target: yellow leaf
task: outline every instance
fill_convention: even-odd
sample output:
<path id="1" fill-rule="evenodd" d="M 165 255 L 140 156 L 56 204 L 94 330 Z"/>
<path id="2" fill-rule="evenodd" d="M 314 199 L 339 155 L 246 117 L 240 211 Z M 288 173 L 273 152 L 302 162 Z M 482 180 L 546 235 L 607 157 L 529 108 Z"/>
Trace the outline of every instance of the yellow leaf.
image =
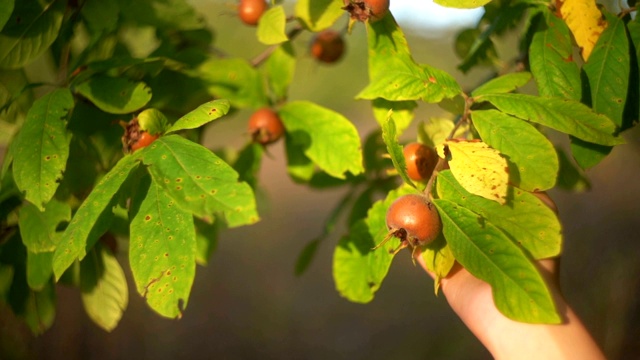
<path id="1" fill-rule="evenodd" d="M 582 49 L 582 56 L 585 61 L 588 59 L 596 43 L 607 24 L 596 4 L 595 0 L 557 0 L 557 6 L 562 18 L 570 29 L 575 39 L 577 44 Z"/>
<path id="2" fill-rule="evenodd" d="M 482 141 L 476 140 L 464 140 L 452 139 L 437 147 L 438 156 L 447 160 L 452 173 L 457 180 L 467 191 L 502 204 L 506 203 L 507 191 L 507 187 L 509 179 L 508 166 L 506 159 L 502 157 L 498 151 L 490 147 Z"/>

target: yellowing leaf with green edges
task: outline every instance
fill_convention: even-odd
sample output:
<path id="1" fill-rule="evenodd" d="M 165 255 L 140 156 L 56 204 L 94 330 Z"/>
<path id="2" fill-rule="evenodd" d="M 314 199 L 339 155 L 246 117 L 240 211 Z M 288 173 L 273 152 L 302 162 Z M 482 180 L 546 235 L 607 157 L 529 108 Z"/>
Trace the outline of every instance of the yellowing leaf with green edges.
<path id="1" fill-rule="evenodd" d="M 570 29 L 575 39 L 577 44 L 582 50 L 581 54 L 585 61 L 588 59 L 599 37 L 606 27 L 606 22 L 602 19 L 602 14 L 598 8 L 595 0 L 558 0 L 557 4 L 562 18 Z"/>
<path id="2" fill-rule="evenodd" d="M 503 205 L 506 201 L 507 191 L 507 187 L 509 179 L 508 164 L 498 151 L 489 147 L 486 143 L 479 141 L 463 141 L 452 139 L 454 140 L 447 140 L 444 144 L 437 147 L 438 155 L 448 161 L 451 171 L 460 184 L 469 192 L 497 202 Z"/>

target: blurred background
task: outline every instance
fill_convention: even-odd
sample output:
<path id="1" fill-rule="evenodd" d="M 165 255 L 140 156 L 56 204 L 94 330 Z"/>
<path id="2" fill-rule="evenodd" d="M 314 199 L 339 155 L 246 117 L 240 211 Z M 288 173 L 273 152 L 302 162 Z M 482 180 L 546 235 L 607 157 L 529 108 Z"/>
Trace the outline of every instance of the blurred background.
<path id="1" fill-rule="evenodd" d="M 335 244 L 346 230 L 342 225 L 322 245 L 306 274 L 296 278 L 293 269 L 298 255 L 307 243 L 322 233 L 324 221 L 345 191 L 316 191 L 293 183 L 287 175 L 282 141 L 269 149 L 260 172 L 261 189 L 259 199 L 262 221 L 255 225 L 223 232 L 208 266 L 198 268 L 187 310 L 181 320 L 163 319 L 150 310 L 130 282 L 130 303 L 118 327 L 109 334 L 94 325 L 83 311 L 79 290 L 59 286 L 56 320 L 51 329 L 36 339 L 4 310 L 0 338 L 10 342 L 16 356 L 33 359 L 319 359 L 490 359 L 489 354 L 450 309 L 443 296 L 434 296 L 432 279 L 412 263 L 408 253 L 397 256 L 384 283 L 371 304 L 352 304 L 338 295 L 332 279 L 332 257 Z M 611 359 L 640 359 L 640 219 L 640 133 L 637 128 L 626 133 L 627 145 L 616 147 L 610 157 L 587 173 L 593 187 L 585 193 L 549 192 L 559 207 L 565 238 L 560 275 L 565 296 Z M 347 38 L 347 53 L 341 62 L 333 66 L 320 66 L 306 53 L 311 34 L 303 34 L 295 41 L 297 53 L 302 55 L 290 93 L 291 100 L 306 99 L 342 113 L 356 124 L 363 138 L 377 127 L 368 101 L 352 100 L 367 82 L 366 33 L 360 23 Z M 456 70 L 457 60 L 453 48 L 453 38 L 462 27 L 473 26 L 483 11 L 444 11 L 427 1 L 392 0 L 392 11 L 406 34 L 415 59 L 452 73 L 466 90 L 476 85 L 488 74 L 478 69 L 464 76 Z M 254 28 L 244 27 L 234 14 L 234 1 L 192 0 L 215 33 L 215 46 L 231 55 L 253 58 L 267 48 L 256 41 Z M 250 111 L 240 111 L 212 124 L 206 131 L 206 145 L 212 148 L 228 146 L 238 149 L 250 140 L 245 128 Z M 446 113 L 434 105 L 420 104 L 414 123 L 403 135 L 403 142 L 416 140 L 416 123 Z M 497 49 L 508 57 L 513 42 L 508 37 Z M 117 257 L 127 272 L 127 253 L 121 252 Z M 339 27 L 346 25 L 346 16 L 338 22 Z"/>

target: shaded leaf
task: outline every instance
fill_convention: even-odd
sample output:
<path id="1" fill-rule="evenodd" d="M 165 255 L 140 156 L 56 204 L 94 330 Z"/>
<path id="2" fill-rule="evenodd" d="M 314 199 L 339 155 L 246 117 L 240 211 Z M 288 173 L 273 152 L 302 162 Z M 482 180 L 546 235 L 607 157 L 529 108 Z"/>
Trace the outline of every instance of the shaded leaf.
<path id="1" fill-rule="evenodd" d="M 441 234 L 432 242 L 425 247 L 421 255 L 428 270 L 432 272 L 435 276 L 434 283 L 434 291 L 437 295 L 441 283 L 441 280 L 449 274 L 455 263 L 455 258 L 443 235 Z"/>
<path id="2" fill-rule="evenodd" d="M 460 184 L 469 192 L 499 203 L 505 205 L 507 194 L 509 178 L 507 161 L 500 154 L 497 150 L 491 148 L 486 144 L 478 140 L 468 141 L 453 139 L 455 140 L 448 140 L 436 148 L 439 156 L 448 161 L 451 171 Z"/>
<path id="3" fill-rule="evenodd" d="M 49 0 L 18 0 L 0 34 L 0 68 L 9 69 L 17 69 L 29 63 L 48 49 L 58 36 L 62 22 L 66 5 L 65 1 Z"/>
<path id="4" fill-rule="evenodd" d="M 13 12 L 15 5 L 15 0 L 0 0 L 0 30 L 2 30 L 5 25 Z"/>
<path id="5" fill-rule="evenodd" d="M 286 20 L 286 16 L 285 11 L 282 5 L 278 5 L 270 8 L 264 13 L 263 13 L 258 22 L 257 35 L 259 41 L 264 44 L 269 45 L 279 44 L 288 40 L 285 30 Z"/>
<path id="6" fill-rule="evenodd" d="M 529 191 L 540 191 L 552 188 L 555 184 L 559 168 L 559 164 L 556 151 L 552 143 L 533 126 L 525 121 L 513 117 L 495 110 L 486 110 L 482 111 L 472 111 L 473 124 L 483 141 L 508 157 L 508 161 L 514 165 L 511 169 L 510 175 L 512 183 L 519 188 Z"/>
<path id="7" fill-rule="evenodd" d="M 56 232 L 57 226 L 62 222 L 68 222 L 71 218 L 71 209 L 69 204 L 53 199 L 46 206 L 42 212 L 36 207 L 30 203 L 25 204 L 21 207 L 18 215 L 21 238 L 29 252 L 36 253 L 49 252 L 55 250 L 56 245 L 60 234 Z"/>
<path id="8" fill-rule="evenodd" d="M 118 0 L 118 4 L 121 10 L 121 13 L 129 19 L 139 24 L 152 26 L 159 28 L 171 28 L 181 30 L 190 30 L 203 28 L 205 24 L 203 20 L 197 13 L 195 9 L 185 0 L 138 0 L 134 1 L 122 0 Z"/>
<path id="9" fill-rule="evenodd" d="M 563 150 L 557 149 L 560 167 L 557 182 L 557 186 L 563 189 L 579 192 L 585 191 L 591 188 L 590 182 L 581 169 L 578 168 L 571 160 Z"/>
<path id="10" fill-rule="evenodd" d="M 291 42 L 286 42 L 279 46 L 268 58 L 263 68 L 265 72 L 270 87 L 277 99 L 286 99 L 289 87 L 293 79 L 297 60 L 294 49 Z"/>
<path id="11" fill-rule="evenodd" d="M 19 189 L 26 192 L 25 198 L 43 211 L 44 206 L 54 195 L 61 179 L 69 154 L 69 145 L 71 137 L 66 128 L 67 123 L 66 119 L 74 105 L 73 98 L 68 89 L 62 88 L 49 93 L 36 101 L 29 111 L 26 121 L 11 146 L 13 154 L 13 169 L 14 179 Z"/>
<path id="12" fill-rule="evenodd" d="M 447 200 L 437 199 L 433 201 L 438 209 L 443 225 L 443 232 L 452 251 L 457 261 L 476 277 L 487 282 L 491 285 L 494 302 L 499 311 L 507 317 L 517 321 L 532 323 L 547 323 L 556 324 L 561 322 L 551 295 L 542 277 L 534 265 L 521 249 L 508 238 L 498 228 L 487 222 L 478 214 Z"/>
<path id="13" fill-rule="evenodd" d="M 314 239 L 306 245 L 300 253 L 296 261 L 294 272 L 295 275 L 298 276 L 302 275 L 307 269 L 311 263 L 314 258 L 320 243 L 320 239 Z"/>
<path id="14" fill-rule="evenodd" d="M 303 101 L 288 102 L 278 112 L 287 132 L 287 146 L 291 145 L 289 138 L 311 160 L 321 169 L 333 177 L 344 179 L 347 172 L 356 175 L 364 171 L 362 163 L 362 157 L 360 139 L 357 131 L 354 125 L 342 115 L 331 110 L 310 102 Z M 338 148 L 341 156 L 335 156 L 334 153 Z"/>
<path id="15" fill-rule="evenodd" d="M 55 277 L 58 281 L 66 269 L 77 259 L 81 260 L 86 254 L 86 249 L 92 246 L 101 234 L 97 234 L 94 230 L 104 227 L 102 215 L 108 211 L 114 197 L 128 176 L 138 165 L 137 159 L 132 156 L 125 156 L 101 179 L 73 216 L 72 220 L 62 235 L 54 256 L 53 265 Z"/>
<path id="16" fill-rule="evenodd" d="M 534 195 L 519 189 L 512 189 L 513 194 L 509 201 L 508 206 L 503 206 L 481 197 L 472 195 L 460 185 L 448 170 L 438 173 L 437 190 L 439 198 L 451 201 L 478 214 L 485 222 L 489 222 L 502 230 L 516 243 L 526 249 L 529 255 L 535 259 L 551 258 L 560 254 L 562 243 L 562 227 L 555 213 L 544 204 Z"/>
<path id="17" fill-rule="evenodd" d="M 29 251 L 27 253 L 27 282 L 30 288 L 35 291 L 41 291 L 50 282 L 53 271 L 52 267 L 53 251 L 36 253 Z"/>
<path id="18" fill-rule="evenodd" d="M 128 291 L 127 282 L 123 270 L 114 255 L 102 246 L 96 246 L 81 263 L 81 279 L 80 286 L 82 302 L 85 310 L 90 319 L 97 325 L 106 331 L 111 332 L 118 324 L 128 304 Z"/>
<path id="19" fill-rule="evenodd" d="M 202 265 L 207 265 L 211 256 L 217 247 L 219 231 L 222 226 L 215 218 L 212 223 L 196 218 L 194 218 L 194 222 L 196 231 L 196 245 L 197 250 L 196 255 L 196 263 Z"/>
<path id="20" fill-rule="evenodd" d="M 596 113 L 585 105 L 573 100 L 554 98 L 544 98 L 521 94 L 492 94 L 477 97 L 476 101 L 489 101 L 500 110 L 516 117 L 534 122 L 574 136 L 583 140 L 605 145 L 615 145 L 624 143 L 623 139 L 613 135 L 616 131 L 615 125 L 608 117 Z"/>
<path id="21" fill-rule="evenodd" d="M 254 195 L 250 186 L 245 183 L 238 182 L 238 175 L 236 171 L 211 151 L 198 144 L 176 135 L 162 136 L 141 152 L 143 164 L 147 165 L 154 182 L 163 188 L 170 197 L 174 199 L 179 207 L 199 217 L 210 218 L 216 213 L 223 215 L 227 223 L 231 227 L 255 223 L 258 219 Z"/>
<path id="22" fill-rule="evenodd" d="M 227 114 L 230 108 L 229 100 L 221 99 L 219 100 L 214 100 L 201 105 L 196 109 L 183 116 L 174 123 L 166 132 L 167 134 L 181 130 L 198 128 Z"/>
<path id="23" fill-rule="evenodd" d="M 200 65 L 197 74 L 207 85 L 209 92 L 217 98 L 228 99 L 232 106 L 242 108 L 246 107 L 259 108 L 268 104 L 262 77 L 258 71 L 246 61 L 238 58 L 220 59 L 211 58 Z"/>
<path id="24" fill-rule="evenodd" d="M 129 260 L 138 293 L 144 297 L 151 308 L 161 315 L 170 318 L 180 318 L 188 303 L 191 287 L 195 276 L 196 258 L 196 235 L 192 215 L 178 206 L 172 197 L 155 181 L 148 183 L 148 190 L 137 192 L 132 204 L 132 215 L 130 227 L 130 241 Z"/>
<path id="25" fill-rule="evenodd" d="M 77 92 L 88 99 L 100 109 L 106 112 L 114 114 L 127 114 L 138 110 L 145 106 L 151 99 L 152 95 L 151 90 L 144 82 L 136 81 L 122 77 L 114 77 L 103 75 L 96 75 L 86 81 L 79 84 L 76 88 Z"/>

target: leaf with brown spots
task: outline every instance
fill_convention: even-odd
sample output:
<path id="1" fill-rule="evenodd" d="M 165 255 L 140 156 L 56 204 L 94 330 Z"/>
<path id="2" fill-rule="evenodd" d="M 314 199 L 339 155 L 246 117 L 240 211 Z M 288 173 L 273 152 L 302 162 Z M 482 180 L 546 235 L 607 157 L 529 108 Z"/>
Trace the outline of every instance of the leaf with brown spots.
<path id="1" fill-rule="evenodd" d="M 164 317 L 179 318 L 187 304 L 195 275 L 196 259 L 196 238 L 193 218 L 191 213 L 176 205 L 176 201 L 167 194 L 162 187 L 147 177 L 139 188 L 148 190 L 139 191 L 132 200 L 131 211 L 129 260 L 137 290 L 146 300 L 150 307 Z"/>
<path id="2" fill-rule="evenodd" d="M 199 106 L 199 107 L 178 119 L 166 132 L 167 134 L 181 130 L 198 128 L 227 114 L 230 108 L 230 104 L 228 100 L 221 99 L 208 102 Z"/>

